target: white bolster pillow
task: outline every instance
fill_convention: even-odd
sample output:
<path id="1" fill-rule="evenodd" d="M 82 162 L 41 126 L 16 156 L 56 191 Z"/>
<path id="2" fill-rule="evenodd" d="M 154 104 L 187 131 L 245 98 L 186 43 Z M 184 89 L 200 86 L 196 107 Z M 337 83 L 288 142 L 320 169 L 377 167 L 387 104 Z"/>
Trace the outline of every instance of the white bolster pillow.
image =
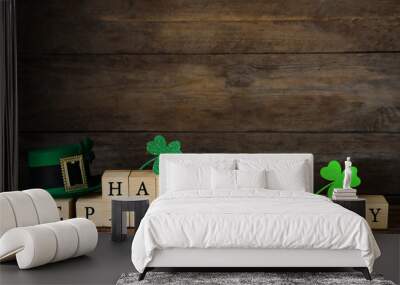
<path id="1" fill-rule="evenodd" d="M 54 234 L 50 229 L 41 225 L 34 226 L 15 228 L 8 231 L 0 238 L 0 260 L 7 260 L 12 258 L 16 254 L 17 263 L 20 269 L 26 269 L 42 265 L 51 262 L 56 252 L 57 244 Z"/>
<path id="2" fill-rule="evenodd" d="M 51 262 L 56 262 L 62 260 L 67 259 L 74 256 L 78 248 L 78 234 L 76 230 L 72 229 L 70 223 L 56 222 L 54 223 L 43 224 L 43 226 L 48 228 L 52 231 L 55 236 L 57 245 L 55 254 Z"/>
<path id="3" fill-rule="evenodd" d="M 0 238 L 0 261 L 8 259 L 14 255 L 16 255 L 17 262 L 20 269 L 26 269 L 36 267 L 47 263 L 54 262 L 85 254 L 95 249 L 98 239 L 98 234 L 95 225 L 90 220 L 78 218 L 63 221 L 26 227 L 15 228 L 8 231 Z"/>
<path id="4" fill-rule="evenodd" d="M 37 225 L 39 222 L 38 217 L 35 206 L 30 196 L 25 193 L 21 191 L 15 191 L 11 192 L 4 192 L 0 195 L 7 199 L 12 209 L 13 213 L 15 217 L 16 225 L 17 227 L 21 227 Z"/>
<path id="5" fill-rule="evenodd" d="M 0 196 L 0 237 L 6 232 L 10 229 L 14 228 L 18 225 L 16 225 L 16 221 L 14 213 L 10 203 L 8 199 L 1 195 Z"/>
<path id="6" fill-rule="evenodd" d="M 28 194 L 32 200 L 38 217 L 39 223 L 40 224 L 55 222 L 60 221 L 59 211 L 56 202 L 48 192 L 42 189 L 30 189 L 28 190 L 24 190 L 23 193 Z"/>
<path id="7" fill-rule="evenodd" d="M 0 237 L 8 230 L 15 227 L 33 226 L 34 225 L 59 221 L 60 220 L 59 213 L 56 203 L 49 193 L 42 189 L 31 189 L 23 191 L 16 191 L 0 193 Z"/>
<path id="8" fill-rule="evenodd" d="M 98 240 L 98 234 L 97 229 L 94 223 L 88 219 L 82 218 L 75 218 L 73 219 L 65 220 L 66 223 L 70 223 L 76 230 L 78 234 L 78 247 L 74 255 L 74 257 L 80 256 L 92 251 L 96 248 Z"/>

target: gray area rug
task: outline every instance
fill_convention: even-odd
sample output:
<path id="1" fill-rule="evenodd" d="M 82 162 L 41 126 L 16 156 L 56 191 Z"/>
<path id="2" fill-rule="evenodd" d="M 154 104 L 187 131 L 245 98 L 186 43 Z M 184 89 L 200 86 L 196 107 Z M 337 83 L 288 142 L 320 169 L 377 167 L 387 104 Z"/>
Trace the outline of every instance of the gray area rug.
<path id="1" fill-rule="evenodd" d="M 281 284 L 285 285 L 310 284 L 344 285 L 353 284 L 396 285 L 391 281 L 385 280 L 380 276 L 373 275 L 373 281 L 366 280 L 361 273 L 355 272 L 321 272 L 317 273 L 309 272 L 223 272 L 148 272 L 144 280 L 138 281 L 138 273 L 133 273 L 123 274 L 117 282 L 117 285 L 131 285 L 136 284 L 140 285 L 153 284 L 161 285 L 166 284 L 178 285 L 189 284 L 206 284 L 221 285 L 244 284 L 263 284 L 272 285 Z"/>

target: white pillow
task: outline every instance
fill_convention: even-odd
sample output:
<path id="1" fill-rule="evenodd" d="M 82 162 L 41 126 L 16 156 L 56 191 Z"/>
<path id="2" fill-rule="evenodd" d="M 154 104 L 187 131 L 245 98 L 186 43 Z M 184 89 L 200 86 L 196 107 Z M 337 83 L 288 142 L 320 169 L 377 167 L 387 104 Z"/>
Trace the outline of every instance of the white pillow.
<path id="1" fill-rule="evenodd" d="M 305 192 L 307 183 L 303 173 L 304 173 L 304 168 L 299 168 L 293 169 L 288 170 L 284 173 L 280 172 L 282 171 L 272 170 L 267 172 L 268 189 L 277 190 L 301 191 Z"/>
<path id="2" fill-rule="evenodd" d="M 185 158 L 180 159 L 176 159 L 172 161 L 170 160 L 166 162 L 166 168 L 168 169 L 171 163 L 172 164 L 178 164 L 187 167 L 198 166 L 196 167 L 205 166 L 212 167 L 218 169 L 236 169 L 236 160 L 232 159 L 211 159 L 206 157 L 202 158 L 201 154 L 199 157 L 195 159 Z"/>
<path id="3" fill-rule="evenodd" d="M 211 170 L 212 176 L 211 180 L 212 182 L 212 189 L 215 190 L 221 189 L 228 190 L 235 190 L 236 188 L 236 170 L 226 169 L 220 169 L 212 168 L 212 172 Z"/>
<path id="4" fill-rule="evenodd" d="M 197 166 L 191 165 L 190 167 L 180 164 L 170 163 L 167 170 L 168 172 L 168 177 L 167 184 L 168 191 L 181 191 L 199 189 L 211 189 L 211 167 L 205 166 Z"/>
<path id="5" fill-rule="evenodd" d="M 236 171 L 237 179 L 237 187 L 240 188 L 267 188 L 267 173 L 265 169 L 261 170 L 238 170 Z"/>
<path id="6" fill-rule="evenodd" d="M 238 162 L 238 168 L 241 170 L 266 170 L 267 176 L 267 188 L 274 190 L 306 191 L 310 182 L 308 181 L 306 161 L 300 160 L 268 160 L 256 159 L 252 160 L 248 159 L 240 159 Z"/>

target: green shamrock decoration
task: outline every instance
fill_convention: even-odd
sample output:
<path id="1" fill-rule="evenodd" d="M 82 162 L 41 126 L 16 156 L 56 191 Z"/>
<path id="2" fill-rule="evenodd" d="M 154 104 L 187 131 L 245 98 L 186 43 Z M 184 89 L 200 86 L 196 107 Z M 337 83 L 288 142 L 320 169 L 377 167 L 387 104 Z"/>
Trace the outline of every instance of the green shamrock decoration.
<path id="1" fill-rule="evenodd" d="M 161 135 L 156 135 L 153 140 L 148 142 L 146 145 L 146 149 L 148 153 L 149 153 L 156 156 L 145 163 L 140 167 L 141 170 L 145 168 L 154 161 L 152 169 L 154 173 L 158 175 L 159 173 L 159 155 L 163 153 L 181 153 L 181 143 L 178 141 L 173 141 L 167 144 L 167 142 L 165 138 Z"/>
<path id="2" fill-rule="evenodd" d="M 320 194 L 326 189 L 328 188 L 327 193 L 328 198 L 332 198 L 334 188 L 342 188 L 343 185 L 344 173 L 342 170 L 340 163 L 336 160 L 331 160 L 327 166 L 321 168 L 320 173 L 321 177 L 327 180 L 332 182 L 326 185 L 319 190 L 316 194 Z M 353 166 L 352 167 L 351 187 L 358 187 L 361 183 L 361 179 L 357 176 L 358 171 L 357 167 Z"/>

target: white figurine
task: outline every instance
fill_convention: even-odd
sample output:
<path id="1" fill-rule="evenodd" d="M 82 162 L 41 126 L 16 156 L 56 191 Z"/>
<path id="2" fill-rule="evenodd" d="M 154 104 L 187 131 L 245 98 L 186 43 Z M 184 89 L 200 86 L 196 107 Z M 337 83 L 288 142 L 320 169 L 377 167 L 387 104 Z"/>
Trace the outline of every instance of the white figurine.
<path id="1" fill-rule="evenodd" d="M 347 156 L 347 160 L 345 162 L 344 178 L 343 183 L 343 189 L 351 189 L 351 181 L 352 171 L 351 169 L 352 163 L 349 156 L 348 158 Z"/>

